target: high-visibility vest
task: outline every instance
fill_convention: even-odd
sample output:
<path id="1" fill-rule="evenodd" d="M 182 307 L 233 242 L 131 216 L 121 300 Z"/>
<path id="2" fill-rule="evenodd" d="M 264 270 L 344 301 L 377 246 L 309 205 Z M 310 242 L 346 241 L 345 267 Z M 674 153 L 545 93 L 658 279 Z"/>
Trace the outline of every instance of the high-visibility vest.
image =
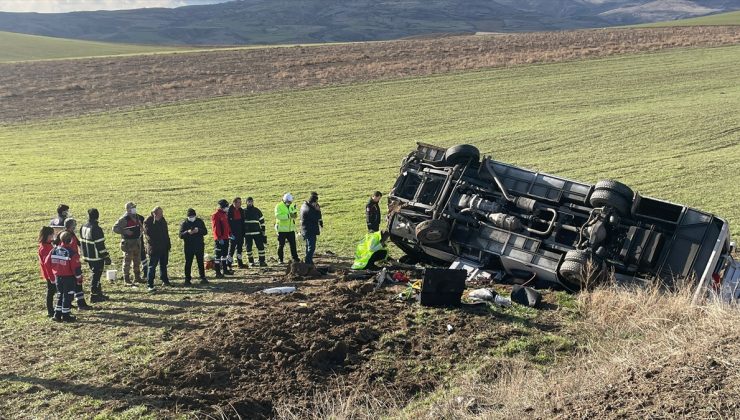
<path id="1" fill-rule="evenodd" d="M 383 250 L 387 250 L 381 241 L 382 237 L 380 232 L 375 232 L 371 233 L 367 233 L 362 241 L 358 245 L 356 249 L 355 258 L 354 262 L 351 268 L 355 270 L 362 270 L 366 268 L 371 258 L 374 253 Z"/>
<path id="2" fill-rule="evenodd" d="M 277 232 L 294 232 L 296 225 L 296 217 L 291 217 L 291 215 L 297 216 L 297 210 L 295 204 L 287 205 L 283 202 L 280 202 L 275 208 L 275 213 L 276 221 L 275 228 Z"/>

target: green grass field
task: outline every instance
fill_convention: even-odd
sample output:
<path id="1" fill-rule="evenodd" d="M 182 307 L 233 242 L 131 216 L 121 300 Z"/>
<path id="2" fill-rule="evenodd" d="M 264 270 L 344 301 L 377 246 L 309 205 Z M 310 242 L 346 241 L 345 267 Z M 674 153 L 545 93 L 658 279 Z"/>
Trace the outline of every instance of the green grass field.
<path id="1" fill-rule="evenodd" d="M 709 25 L 713 26 L 722 25 L 740 25 L 740 11 L 736 11 L 732 12 L 722 13 L 692 18 L 684 19 L 635 25 L 632 27 L 660 27 L 683 26 L 704 26 Z"/>
<path id="2" fill-rule="evenodd" d="M 0 31 L 0 63 L 6 62 L 57 59 L 78 58 L 123 55 L 176 51 L 181 51 L 192 48 L 165 46 L 154 46 L 110 43 L 48 37 Z"/>
<path id="3" fill-rule="evenodd" d="M 4 168 L 5 189 L 0 199 L 0 214 L 5 225 L 0 232 L 0 289 L 5 297 L 0 335 L 9 356 L 0 372 L 0 398 L 7 398 L 8 409 L 0 414 L 21 413 L 34 417 L 52 414 L 44 398 L 52 398 L 51 407 L 77 400 L 81 404 L 68 407 L 65 416 L 102 407 L 106 398 L 91 391 L 81 401 L 68 389 L 36 394 L 35 384 L 62 379 L 79 385 L 112 380 L 115 371 L 135 371 L 161 348 L 167 323 L 136 331 L 136 338 L 121 338 L 121 325 L 103 329 L 91 322 L 59 333 L 43 317 L 43 294 L 37 267 L 35 237 L 40 227 L 47 224 L 59 202 L 68 203 L 75 217 L 84 220 L 87 207 L 99 207 L 103 227 L 108 233 L 129 199 L 137 202 L 142 213 L 160 204 L 169 220 L 174 244 L 170 266 L 173 277 L 181 276 L 181 246 L 174 233 L 186 209 L 191 206 L 207 217 L 218 199 L 252 195 L 273 224 L 272 207 L 287 190 L 302 200 L 313 190 L 320 192 L 326 230 L 319 239 L 319 252 L 350 253 L 364 232 L 363 205 L 372 190 L 388 191 L 394 181 L 400 161 L 420 141 L 442 145 L 472 143 L 500 160 L 583 181 L 616 178 L 649 195 L 694 206 L 729 219 L 734 237 L 740 235 L 740 210 L 737 206 L 740 149 L 740 46 L 706 49 L 691 49 L 558 64 L 521 67 L 319 89 L 228 98 L 71 119 L 0 126 L 0 166 Z M 60 367 L 42 357 L 23 356 L 58 336 L 81 354 L 81 360 Z M 181 290 L 128 304 L 131 312 L 161 310 L 156 301 L 182 296 Z M 116 237 L 110 232 L 108 245 L 116 262 L 120 259 Z M 75 334 L 97 338 L 98 342 L 75 341 Z M 6 373 L 42 379 L 22 381 Z M 274 238 L 267 255 L 274 256 Z"/>

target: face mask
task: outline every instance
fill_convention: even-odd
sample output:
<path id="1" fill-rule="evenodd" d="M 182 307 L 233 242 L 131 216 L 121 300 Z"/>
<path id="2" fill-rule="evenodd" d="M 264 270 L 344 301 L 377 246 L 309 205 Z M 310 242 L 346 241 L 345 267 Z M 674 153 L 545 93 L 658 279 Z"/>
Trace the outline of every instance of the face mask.
<path id="1" fill-rule="evenodd" d="M 69 212 L 68 211 L 64 211 L 60 214 L 64 217 L 67 218 L 69 216 Z"/>
<path id="2" fill-rule="evenodd" d="M 228 207 L 222 207 L 222 211 L 225 212 L 229 211 L 228 210 Z"/>
<path id="3" fill-rule="evenodd" d="M 196 217 L 194 216 L 192 217 L 188 217 L 188 221 L 190 222 L 194 222 L 196 219 Z"/>
<path id="4" fill-rule="evenodd" d="M 130 210 L 130 214 L 135 215 L 137 214 L 137 209 L 135 208 L 131 208 Z"/>

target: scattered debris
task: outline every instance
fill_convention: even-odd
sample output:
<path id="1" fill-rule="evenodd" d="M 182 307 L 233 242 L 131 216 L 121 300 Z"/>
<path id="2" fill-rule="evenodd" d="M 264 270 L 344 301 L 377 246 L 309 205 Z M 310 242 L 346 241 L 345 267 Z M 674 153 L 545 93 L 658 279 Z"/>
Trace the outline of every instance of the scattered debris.
<path id="1" fill-rule="evenodd" d="M 297 290 L 296 287 L 286 286 L 284 287 L 278 287 L 270 288 L 262 290 L 262 293 L 267 294 L 289 294 L 294 292 Z"/>
<path id="2" fill-rule="evenodd" d="M 515 285 L 512 287 L 511 300 L 516 303 L 534 308 L 540 305 L 542 298 L 541 294 L 532 288 L 520 285 Z"/>
<path id="3" fill-rule="evenodd" d="M 507 308 L 512 306 L 512 304 L 511 300 L 500 295 L 496 295 L 494 299 L 494 303 L 499 306 L 503 307 L 507 307 Z"/>
<path id="4" fill-rule="evenodd" d="M 494 290 L 486 288 L 479 288 L 481 289 L 476 289 L 468 293 L 467 297 L 470 301 L 474 302 L 485 301 L 489 302 L 493 302 L 497 294 Z"/>

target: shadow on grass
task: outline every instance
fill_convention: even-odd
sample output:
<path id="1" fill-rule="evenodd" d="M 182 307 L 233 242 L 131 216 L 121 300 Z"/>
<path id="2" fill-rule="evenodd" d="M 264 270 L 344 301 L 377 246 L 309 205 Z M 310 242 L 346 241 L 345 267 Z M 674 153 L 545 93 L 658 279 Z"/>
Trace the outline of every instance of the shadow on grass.
<path id="1" fill-rule="evenodd" d="M 145 405 L 159 407 L 163 406 L 163 401 L 159 398 L 140 395 L 138 391 L 130 387 L 111 385 L 95 385 L 74 383 L 57 379 L 47 379 L 11 373 L 9 374 L 0 374 L 0 382 L 5 381 L 19 382 L 38 387 L 44 388 L 49 391 L 75 395 L 81 397 L 89 397 L 104 400 L 118 399 L 130 406 L 137 405 Z M 38 392 L 38 389 L 33 390 Z"/>
<path id="2" fill-rule="evenodd" d="M 176 316 L 152 317 L 147 317 L 133 314 L 116 312 L 102 312 L 102 311 L 85 318 L 79 318 L 77 322 L 80 324 L 103 324 L 107 326 L 127 327 L 138 326 L 175 329 L 188 329 L 201 327 L 201 324 L 193 323 Z"/>

